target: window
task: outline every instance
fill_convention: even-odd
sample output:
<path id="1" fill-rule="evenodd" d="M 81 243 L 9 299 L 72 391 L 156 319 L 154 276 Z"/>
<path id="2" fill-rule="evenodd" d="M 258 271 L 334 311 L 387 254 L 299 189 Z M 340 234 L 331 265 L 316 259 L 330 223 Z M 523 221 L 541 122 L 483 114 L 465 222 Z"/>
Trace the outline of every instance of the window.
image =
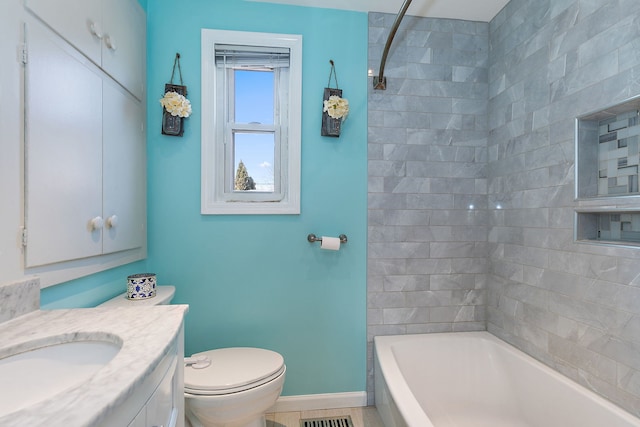
<path id="1" fill-rule="evenodd" d="M 242 32 L 202 29 L 202 198 L 201 213 L 206 214 L 300 214 L 300 209 L 301 69 L 302 36 Z"/>

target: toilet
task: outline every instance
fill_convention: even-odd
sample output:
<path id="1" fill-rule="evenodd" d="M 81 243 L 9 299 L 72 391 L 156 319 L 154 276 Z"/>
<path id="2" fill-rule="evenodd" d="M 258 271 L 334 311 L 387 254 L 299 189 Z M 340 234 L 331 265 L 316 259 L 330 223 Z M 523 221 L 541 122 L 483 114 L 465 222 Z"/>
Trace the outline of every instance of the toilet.
<path id="1" fill-rule="evenodd" d="M 276 403 L 283 388 L 286 370 L 283 357 L 276 352 L 264 349 L 247 347 L 235 347 L 205 351 L 185 358 L 184 379 L 185 387 L 184 391 L 186 415 L 192 427 L 266 427 L 265 412 Z M 128 300 L 126 292 L 100 305 L 104 307 L 161 305 L 170 303 L 175 293 L 175 286 L 157 286 L 155 297 L 141 300 Z"/>

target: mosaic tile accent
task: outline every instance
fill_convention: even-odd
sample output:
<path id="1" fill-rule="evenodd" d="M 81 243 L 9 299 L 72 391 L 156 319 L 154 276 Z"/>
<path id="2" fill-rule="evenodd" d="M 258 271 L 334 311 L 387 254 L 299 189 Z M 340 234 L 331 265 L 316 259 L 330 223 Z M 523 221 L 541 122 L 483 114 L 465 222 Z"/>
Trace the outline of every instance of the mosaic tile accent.
<path id="1" fill-rule="evenodd" d="M 606 213 L 598 214 L 598 240 L 630 242 L 640 243 L 640 212 L 634 212 L 632 213 Z"/>
<path id="2" fill-rule="evenodd" d="M 639 194 L 638 178 L 640 159 L 639 153 L 640 141 L 640 126 L 638 122 L 638 111 L 629 111 L 599 122 L 598 173 L 598 195 L 603 196 Z"/>

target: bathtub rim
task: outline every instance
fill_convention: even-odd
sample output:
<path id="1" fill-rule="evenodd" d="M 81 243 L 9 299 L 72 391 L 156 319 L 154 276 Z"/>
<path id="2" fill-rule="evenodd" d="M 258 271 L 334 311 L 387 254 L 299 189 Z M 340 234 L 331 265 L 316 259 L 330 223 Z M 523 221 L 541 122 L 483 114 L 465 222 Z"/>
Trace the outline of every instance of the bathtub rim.
<path id="1" fill-rule="evenodd" d="M 381 373 L 387 390 L 394 404 L 400 413 L 405 424 L 409 427 L 434 427 L 431 421 L 417 400 L 407 383 L 394 356 L 392 348 L 393 344 L 400 342 L 417 339 L 421 336 L 429 335 L 431 334 L 408 334 L 404 335 L 396 335 L 374 336 L 374 349 L 375 369 L 380 368 Z M 391 386 L 389 378 L 402 378 L 402 381 L 396 381 Z M 375 370 L 374 377 L 378 374 Z M 374 403 L 378 406 L 378 401 Z"/>
<path id="2" fill-rule="evenodd" d="M 595 403 L 603 406 L 631 424 L 640 426 L 640 418 L 616 404 L 540 361 L 488 331 L 469 331 L 465 332 L 444 332 L 397 335 L 382 335 L 374 337 L 374 350 L 375 368 L 380 367 L 388 392 L 408 427 L 435 427 L 413 394 L 402 373 L 393 353 L 394 344 L 431 337 L 454 336 L 458 339 L 463 338 L 471 338 L 485 340 L 492 342 L 518 358 L 532 364 L 543 372 L 551 375 L 557 380 L 589 398 Z M 398 384 L 390 385 L 389 379 L 394 374 L 403 380 Z M 381 358 L 385 361 L 393 363 L 381 363 Z"/>

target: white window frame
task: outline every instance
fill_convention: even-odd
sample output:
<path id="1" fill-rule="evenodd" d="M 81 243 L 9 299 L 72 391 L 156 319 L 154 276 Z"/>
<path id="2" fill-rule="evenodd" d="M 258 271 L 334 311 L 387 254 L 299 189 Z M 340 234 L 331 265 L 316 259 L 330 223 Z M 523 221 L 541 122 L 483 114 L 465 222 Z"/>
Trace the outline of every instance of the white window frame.
<path id="1" fill-rule="evenodd" d="M 201 130 L 201 214 L 300 214 L 301 112 L 302 74 L 302 35 L 295 35 L 202 29 L 201 34 L 202 63 L 201 92 L 202 121 Z M 289 83 L 288 88 L 278 87 L 279 81 L 275 82 L 278 94 L 284 94 L 288 108 L 287 117 L 275 124 L 274 132 L 278 135 L 275 151 L 274 168 L 275 180 L 281 184 L 274 193 L 254 192 L 234 192 L 225 182 L 225 172 L 230 168 L 228 149 L 225 142 L 231 135 L 232 131 L 224 118 L 227 113 L 224 103 L 225 96 L 219 92 L 229 87 L 223 84 L 215 63 L 215 45 L 228 45 L 288 48 L 290 52 Z M 253 127 L 264 130 L 262 125 L 246 125 L 248 131 Z"/>

